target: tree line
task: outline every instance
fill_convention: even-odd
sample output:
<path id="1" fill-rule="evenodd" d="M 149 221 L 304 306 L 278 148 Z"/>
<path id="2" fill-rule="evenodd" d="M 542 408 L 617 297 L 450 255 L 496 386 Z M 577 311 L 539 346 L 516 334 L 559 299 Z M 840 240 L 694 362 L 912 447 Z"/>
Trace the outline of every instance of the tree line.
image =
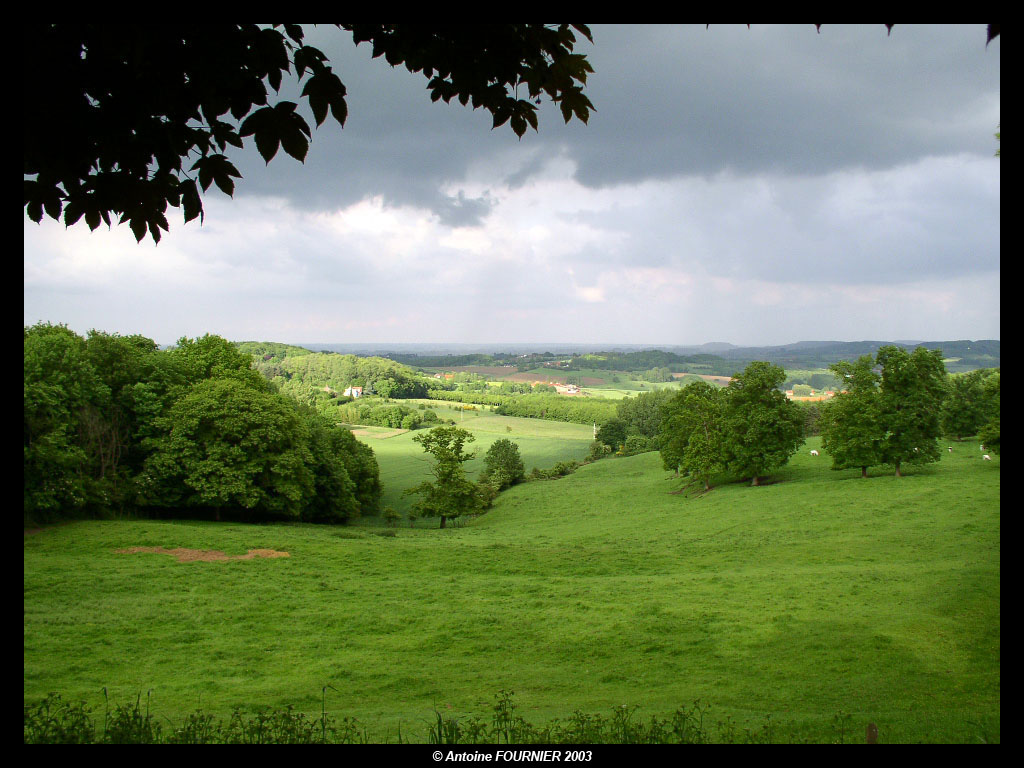
<path id="1" fill-rule="evenodd" d="M 596 423 L 601 424 L 614 416 L 616 409 L 615 402 L 594 398 L 568 397 L 555 394 L 501 395 L 497 394 L 436 390 L 430 390 L 427 396 L 431 399 L 496 406 L 493 411 L 500 415 L 534 418 L 584 424 Z"/>
<path id="2" fill-rule="evenodd" d="M 940 352 L 919 347 L 911 354 L 901 347 L 889 346 L 880 349 L 875 358 L 865 354 L 853 362 L 841 361 L 830 366 L 838 379 L 845 382 L 844 391 L 829 402 L 821 414 L 822 447 L 832 456 L 833 469 L 860 468 L 863 478 L 871 466 L 890 465 L 899 477 L 903 465 L 935 462 L 942 453 L 937 439 L 944 436 L 957 440 L 976 434 L 993 453 L 999 454 L 999 369 L 988 369 L 947 377 Z"/>
<path id="3" fill-rule="evenodd" d="M 823 449 L 832 457 L 832 469 L 860 468 L 864 478 L 870 466 L 889 465 L 898 477 L 904 467 L 938 461 L 941 454 L 939 439 L 944 436 L 956 439 L 977 434 L 989 451 L 999 453 L 999 370 L 981 370 L 955 376 L 947 376 L 941 351 L 918 347 L 912 352 L 897 346 L 884 346 L 875 357 L 866 354 L 854 362 L 839 361 L 829 368 L 843 386 L 840 394 L 812 409 L 787 400 L 779 388 L 785 380 L 785 370 L 768 362 L 753 362 L 721 390 L 700 381 L 683 388 L 661 405 L 658 426 L 658 444 L 665 468 L 688 475 L 709 490 L 712 477 L 725 471 L 756 484 L 788 462 L 811 429 L 821 432 Z"/>
<path id="4" fill-rule="evenodd" d="M 175 347 L 161 351 L 152 339 L 90 331 L 84 338 L 64 326 L 41 323 L 24 329 L 24 512 L 26 522 L 47 522 L 73 516 L 138 513 L 156 516 L 231 517 L 252 520 L 280 519 L 335 523 L 379 511 L 381 489 L 374 451 L 313 410 L 283 395 L 251 366 L 252 358 L 221 337 L 181 338 Z"/>
<path id="5" fill-rule="evenodd" d="M 325 396 L 340 395 L 349 387 L 361 387 L 365 393 L 372 392 L 386 398 L 424 398 L 431 381 L 405 366 L 385 358 L 375 357 L 360 357 L 350 354 L 320 353 L 295 354 L 290 352 L 281 357 L 269 348 L 261 355 L 257 350 L 254 354 L 254 367 L 284 391 L 311 389 L 325 391 Z"/>

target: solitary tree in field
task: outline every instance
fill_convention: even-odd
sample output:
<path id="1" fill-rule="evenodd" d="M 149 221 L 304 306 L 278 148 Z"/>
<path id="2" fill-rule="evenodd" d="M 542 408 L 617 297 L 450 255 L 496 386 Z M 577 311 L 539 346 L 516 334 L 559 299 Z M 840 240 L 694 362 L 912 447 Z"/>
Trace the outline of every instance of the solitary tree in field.
<path id="1" fill-rule="evenodd" d="M 829 367 L 843 383 L 842 392 L 826 403 L 822 410 L 821 423 L 822 446 L 832 459 L 832 469 L 837 470 L 860 467 L 863 477 L 867 478 L 867 468 L 882 463 L 882 444 L 885 432 L 881 417 L 878 385 L 879 377 L 873 370 L 874 360 L 869 354 L 861 357 L 854 363 L 842 361 Z"/>
<path id="2" fill-rule="evenodd" d="M 479 511 L 481 504 L 476 485 L 467 478 L 463 464 L 474 458 L 474 454 L 465 452 L 464 445 L 476 440 L 470 432 L 454 426 L 436 428 L 413 437 L 414 441 L 420 443 L 433 460 L 432 472 L 435 482 L 426 481 L 405 491 L 406 495 L 416 494 L 421 497 L 414 506 L 417 517 L 440 517 L 440 528 L 445 528 L 447 519 Z"/>
<path id="3" fill-rule="evenodd" d="M 785 372 L 781 367 L 762 361 L 749 363 L 745 370 L 735 376 L 724 391 L 723 424 L 723 454 L 727 468 L 743 477 L 750 477 L 752 485 L 759 485 L 760 479 L 785 464 L 803 442 L 803 416 L 796 405 L 788 400 L 778 388 L 785 380 Z"/>

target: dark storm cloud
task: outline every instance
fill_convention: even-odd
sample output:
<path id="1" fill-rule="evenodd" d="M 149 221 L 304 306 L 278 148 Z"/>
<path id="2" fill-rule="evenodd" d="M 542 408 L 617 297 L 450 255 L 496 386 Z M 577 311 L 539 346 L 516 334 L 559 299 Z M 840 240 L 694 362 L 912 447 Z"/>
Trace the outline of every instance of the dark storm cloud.
<path id="1" fill-rule="evenodd" d="M 240 194 L 281 194 L 303 208 L 335 209 L 375 194 L 396 205 L 409 204 L 428 208 L 450 223 L 477 224 L 490 208 L 484 200 L 466 201 L 439 191 L 444 186 L 462 179 L 474 161 L 503 152 L 522 152 L 521 168 L 496 182 L 518 187 L 543 168 L 544 159 L 564 152 L 578 163 L 577 179 L 589 187 L 722 172 L 814 175 L 851 167 L 877 169 L 936 155 L 966 152 L 991 155 L 999 106 L 999 40 L 984 48 L 984 25 L 897 25 L 888 37 L 884 25 L 825 25 L 818 34 L 812 25 L 705 25 L 594 26 L 594 46 L 583 40 L 577 47 L 595 66 L 586 91 L 596 107 L 588 125 L 564 123 L 556 108 L 543 104 L 540 131 L 517 140 L 506 125 L 491 131 L 490 114 L 456 104 L 431 103 L 424 76 L 370 57 L 369 45 L 354 46 L 348 34 L 327 26 L 310 30 L 310 41 L 324 50 L 348 88 L 349 118 L 343 130 L 330 120 L 315 132 L 305 167 L 282 154 L 267 168 L 253 149 L 239 156 Z"/>
<path id="2" fill-rule="evenodd" d="M 926 156 L 971 151 L 987 155 L 994 151 L 993 133 L 998 119 L 999 56 L 995 50 L 984 48 L 984 25 L 939 26 L 897 25 L 888 38 L 883 25 L 824 26 L 818 35 L 812 25 L 755 26 L 682 26 L 596 28 L 592 60 L 597 71 L 587 91 L 598 109 L 588 126 L 574 128 L 573 154 L 580 163 L 578 179 L 591 186 L 681 175 L 710 174 L 727 169 L 737 173 L 819 174 L 850 166 L 877 168 L 914 161 Z"/>

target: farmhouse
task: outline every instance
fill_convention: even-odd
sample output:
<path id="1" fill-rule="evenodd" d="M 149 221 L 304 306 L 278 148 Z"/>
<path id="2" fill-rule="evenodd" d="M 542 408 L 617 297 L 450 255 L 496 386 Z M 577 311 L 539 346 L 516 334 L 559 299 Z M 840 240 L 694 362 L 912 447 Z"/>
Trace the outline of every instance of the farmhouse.
<path id="1" fill-rule="evenodd" d="M 344 390 L 343 396 L 349 396 L 355 398 L 361 397 L 363 393 L 363 387 L 349 387 Z"/>

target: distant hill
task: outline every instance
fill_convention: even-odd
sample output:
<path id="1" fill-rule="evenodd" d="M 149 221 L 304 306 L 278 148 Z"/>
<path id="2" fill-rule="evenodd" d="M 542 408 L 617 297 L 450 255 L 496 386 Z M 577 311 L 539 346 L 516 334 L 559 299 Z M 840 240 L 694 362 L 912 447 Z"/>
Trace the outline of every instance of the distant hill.
<path id="1" fill-rule="evenodd" d="M 862 355 L 874 355 L 881 346 L 892 345 L 912 348 L 919 346 L 941 350 L 951 373 L 1000 366 L 1000 340 L 898 341 L 869 340 L 850 342 L 819 340 L 805 340 L 783 345 L 755 347 L 741 347 L 725 342 L 711 342 L 699 345 L 545 344 L 330 344 L 300 345 L 310 350 L 355 354 L 362 357 L 377 355 L 415 366 L 493 365 L 507 363 L 511 357 L 528 353 L 541 357 L 577 357 L 587 354 L 618 358 L 625 365 L 640 368 L 669 365 L 701 363 L 708 368 L 706 372 L 727 374 L 743 368 L 750 361 L 765 360 L 789 369 L 821 369 L 840 360 L 853 360 Z"/>
<path id="2" fill-rule="evenodd" d="M 891 345 L 913 348 L 920 345 L 928 349 L 940 349 L 947 360 L 947 371 L 956 372 L 1000 366 L 1000 340 L 903 341 L 874 341 L 868 340 L 855 342 L 817 341 L 804 341 L 786 345 L 763 347 L 737 347 L 717 353 L 724 359 L 738 361 L 766 360 L 786 368 L 822 368 L 840 360 L 854 360 L 863 355 L 875 355 L 880 347 Z"/>

